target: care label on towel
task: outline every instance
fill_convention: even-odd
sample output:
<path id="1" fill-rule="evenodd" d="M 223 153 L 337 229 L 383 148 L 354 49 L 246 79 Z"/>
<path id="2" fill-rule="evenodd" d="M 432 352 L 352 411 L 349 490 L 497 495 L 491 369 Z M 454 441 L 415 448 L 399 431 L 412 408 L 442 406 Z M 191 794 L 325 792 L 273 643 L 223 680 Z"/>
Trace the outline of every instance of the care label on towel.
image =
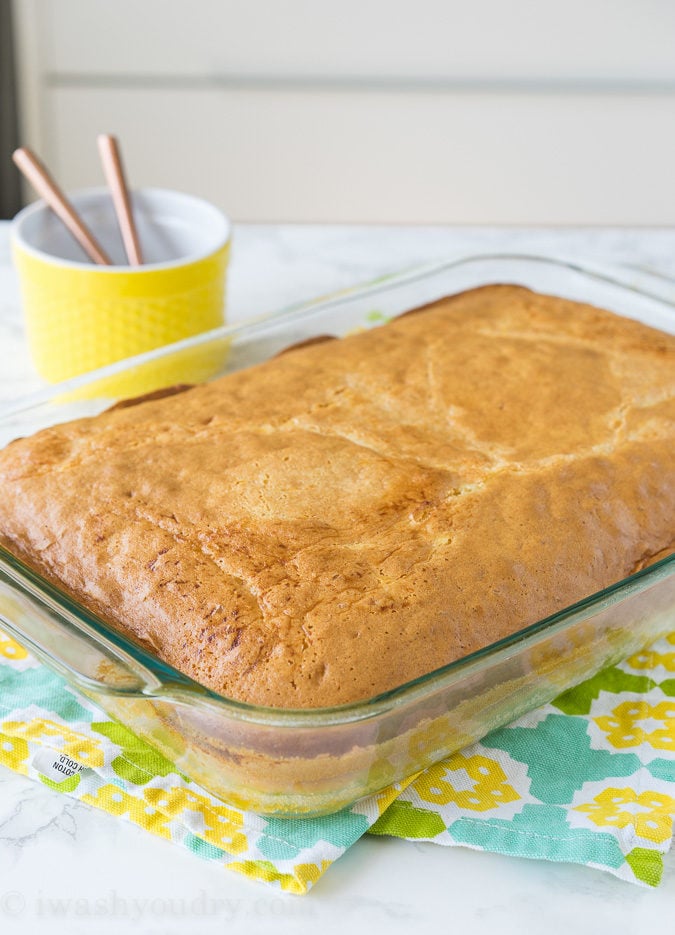
<path id="1" fill-rule="evenodd" d="M 64 754 L 42 747 L 38 751 L 33 759 L 32 764 L 37 771 L 46 778 L 56 782 L 61 782 L 86 769 L 85 765 L 81 764 Z"/>

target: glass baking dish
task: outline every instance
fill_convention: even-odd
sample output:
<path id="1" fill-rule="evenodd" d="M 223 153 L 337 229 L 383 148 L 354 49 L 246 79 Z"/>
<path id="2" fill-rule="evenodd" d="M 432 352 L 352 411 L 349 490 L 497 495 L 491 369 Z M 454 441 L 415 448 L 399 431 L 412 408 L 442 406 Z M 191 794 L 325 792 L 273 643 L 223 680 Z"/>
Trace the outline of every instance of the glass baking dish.
<path id="1" fill-rule="evenodd" d="M 229 804 L 280 817 L 331 813 L 445 757 L 655 639 L 672 627 L 675 608 L 675 556 L 668 557 L 594 595 L 481 650 L 377 697 L 340 707 L 296 710 L 260 707 L 237 702 L 202 687 L 110 627 L 0 547 L 0 620 L 4 629 L 80 691 L 173 761 L 180 770 Z M 547 258 L 494 255 L 471 257 L 415 269 L 241 325 L 225 327 L 16 400 L 0 408 L 0 446 L 40 428 L 108 408 L 119 396 L 150 390 L 164 383 L 229 372 L 266 358 L 293 343 L 326 334 L 341 335 L 450 294 L 487 283 L 508 282 L 595 304 L 670 332 L 675 331 L 675 306 L 603 270 Z"/>

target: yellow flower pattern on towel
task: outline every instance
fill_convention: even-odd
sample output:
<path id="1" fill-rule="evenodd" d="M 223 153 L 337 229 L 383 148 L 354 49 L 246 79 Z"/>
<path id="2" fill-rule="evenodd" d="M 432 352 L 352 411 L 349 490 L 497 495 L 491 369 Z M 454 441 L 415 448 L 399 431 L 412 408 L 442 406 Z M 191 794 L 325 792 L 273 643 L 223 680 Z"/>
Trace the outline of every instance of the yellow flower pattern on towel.
<path id="1" fill-rule="evenodd" d="M 19 644 L 0 631 L 0 655 L 9 660 L 14 661 L 22 660 L 28 657 L 27 651 Z"/>
<path id="2" fill-rule="evenodd" d="M 95 794 L 84 794 L 81 799 L 115 816 L 125 816 L 135 823 L 160 836 L 171 839 L 170 817 L 164 815 L 151 805 L 140 799 L 126 792 L 118 786 L 113 784 L 105 784 L 96 790 Z"/>
<path id="3" fill-rule="evenodd" d="M 650 649 L 646 649 L 631 656 L 627 661 L 628 665 L 635 669 L 650 670 L 662 665 L 669 672 L 675 672 L 675 651 L 671 652 L 659 653 Z"/>
<path id="4" fill-rule="evenodd" d="M 627 748 L 639 746 L 646 742 L 656 749 L 675 750 L 675 702 L 663 701 L 651 706 L 646 700 L 624 701 L 613 709 L 611 714 L 594 718 L 595 723 L 607 736 L 608 743 L 617 748 Z M 661 726 L 650 729 L 654 722 L 659 722 Z M 651 725 L 645 728 L 644 721 Z"/>
<path id="5" fill-rule="evenodd" d="M 675 798 L 665 794 L 653 791 L 646 791 L 638 794 L 633 788 L 607 788 L 594 797 L 592 802 L 574 807 L 576 811 L 586 813 L 591 821 L 598 826 L 610 826 L 623 829 L 631 824 L 637 835 L 659 844 L 669 839 L 672 833 L 672 822 L 675 815 Z"/>
<path id="6" fill-rule="evenodd" d="M 445 805 L 453 803 L 460 807 L 475 811 L 486 811 L 508 802 L 516 801 L 521 797 L 512 786 L 507 783 L 504 771 L 498 762 L 482 755 L 465 756 L 457 753 L 444 762 L 429 768 L 417 778 L 415 787 L 421 799 L 431 803 Z M 470 789 L 456 788 L 447 773 L 462 770 L 473 783 Z"/>
<path id="7" fill-rule="evenodd" d="M 199 814 L 203 820 L 203 829 L 200 829 L 200 837 L 212 844 L 232 854 L 237 854 L 247 850 L 247 840 L 243 830 L 243 819 L 241 813 L 224 805 L 215 805 L 213 801 L 195 792 L 177 787 L 168 789 L 147 788 L 144 792 L 144 797 L 148 804 L 158 809 L 170 820 L 181 814 L 185 818 L 185 812 L 193 812 Z"/>
<path id="8" fill-rule="evenodd" d="M 430 723 L 426 723 L 418 729 L 411 731 L 408 747 L 411 764 L 418 764 L 430 758 L 437 758 L 439 750 L 447 749 L 451 742 L 453 749 L 460 749 L 470 744 L 472 737 L 459 729 L 458 719 L 454 711 L 446 716 L 435 719 Z"/>
<path id="9" fill-rule="evenodd" d="M 333 861 L 327 860 L 321 860 L 318 864 L 310 863 L 304 863 L 296 864 L 292 874 L 281 872 L 269 861 L 249 860 L 241 862 L 234 862 L 229 864 L 230 869 L 237 871 L 250 878 L 264 881 L 269 883 L 278 882 L 282 890 L 298 894 L 306 892 L 330 866 Z"/>
<path id="10" fill-rule="evenodd" d="M 71 730 L 58 722 L 43 718 L 34 718 L 30 722 L 14 721 L 6 721 L 3 725 L 5 731 L 13 736 L 20 737 L 28 741 L 47 742 L 46 746 L 58 746 L 59 752 L 63 753 L 82 765 L 95 768 L 103 766 L 104 758 L 99 742 L 95 739 Z"/>
<path id="11" fill-rule="evenodd" d="M 18 738 L 5 733 L 0 733 L 0 764 L 6 766 L 15 771 L 24 774 L 28 772 L 25 764 L 29 757 L 29 748 L 27 742 L 21 738 Z"/>

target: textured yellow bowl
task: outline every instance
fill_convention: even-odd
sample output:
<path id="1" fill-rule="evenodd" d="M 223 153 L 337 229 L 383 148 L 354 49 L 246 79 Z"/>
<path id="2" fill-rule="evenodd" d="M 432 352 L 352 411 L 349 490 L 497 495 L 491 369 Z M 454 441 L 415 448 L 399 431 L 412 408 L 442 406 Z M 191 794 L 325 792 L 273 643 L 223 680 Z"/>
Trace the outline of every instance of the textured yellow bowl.
<path id="1" fill-rule="evenodd" d="M 13 257 L 19 276 L 27 336 L 35 368 L 45 380 L 55 383 L 215 328 L 224 323 L 225 278 L 229 252 L 229 223 L 213 231 L 211 251 L 202 231 L 196 231 L 196 251 L 189 255 L 136 267 L 122 266 L 106 267 L 54 255 L 30 241 L 65 251 L 62 231 L 53 228 L 56 219 L 31 217 L 29 224 L 21 224 L 23 212 L 14 220 Z M 177 382 L 200 382 L 212 376 L 222 365 L 226 347 L 193 348 L 144 365 L 95 387 L 98 395 L 134 395 Z M 206 203 L 175 193 L 151 192 L 153 215 L 146 218 L 145 227 L 165 225 L 171 234 L 171 224 L 177 221 L 172 198 L 182 206 L 180 244 L 172 249 L 190 251 L 190 203 L 203 207 Z M 96 210 L 97 198 L 106 199 L 106 194 L 85 193 L 91 201 L 90 210 Z M 95 219 L 90 222 L 93 229 L 106 231 L 105 223 L 115 224 L 107 215 L 97 229 Z M 160 210 L 163 195 L 169 208 Z M 98 208 L 107 212 L 105 200 Z"/>

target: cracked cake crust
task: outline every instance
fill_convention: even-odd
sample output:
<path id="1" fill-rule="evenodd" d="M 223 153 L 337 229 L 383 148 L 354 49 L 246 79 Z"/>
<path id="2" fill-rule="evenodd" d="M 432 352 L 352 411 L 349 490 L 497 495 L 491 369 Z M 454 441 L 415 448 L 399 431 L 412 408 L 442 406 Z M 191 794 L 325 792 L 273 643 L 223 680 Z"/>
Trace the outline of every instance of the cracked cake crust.
<path id="1" fill-rule="evenodd" d="M 0 452 L 0 536 L 4 544 L 99 615 L 199 682 L 237 700 L 282 707 L 321 707 L 369 698 L 508 635 L 618 580 L 672 548 L 675 534 L 675 338 L 587 305 L 537 294 L 518 286 L 488 286 L 442 300 L 372 331 L 304 347 L 207 384 L 47 429 Z"/>

